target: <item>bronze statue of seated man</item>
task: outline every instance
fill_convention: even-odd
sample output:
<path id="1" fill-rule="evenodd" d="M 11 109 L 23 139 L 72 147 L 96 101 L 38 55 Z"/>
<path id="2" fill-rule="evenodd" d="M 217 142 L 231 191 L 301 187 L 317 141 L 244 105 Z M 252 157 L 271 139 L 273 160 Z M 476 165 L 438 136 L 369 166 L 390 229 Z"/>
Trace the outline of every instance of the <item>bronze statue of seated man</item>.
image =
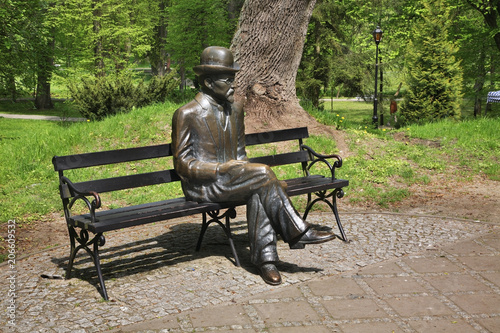
<path id="1" fill-rule="evenodd" d="M 172 131 L 172 143 L 175 168 L 180 177 L 184 194 L 188 199 L 200 202 L 247 202 L 247 220 L 250 243 L 251 261 L 257 266 L 264 281 L 272 285 L 279 285 L 282 280 L 275 263 L 279 261 L 276 244 L 278 233 L 291 248 L 302 248 L 307 244 L 321 243 L 334 239 L 335 235 L 331 233 L 315 231 L 296 212 L 283 186 L 269 166 L 249 162 L 246 154 L 245 145 L 244 112 L 242 106 L 234 101 L 234 89 L 233 82 L 239 66 L 233 59 L 233 55 L 228 49 L 221 47 L 208 47 L 202 52 L 200 64 L 193 68 L 198 77 L 201 90 L 192 101 L 178 109 L 173 116 Z"/>

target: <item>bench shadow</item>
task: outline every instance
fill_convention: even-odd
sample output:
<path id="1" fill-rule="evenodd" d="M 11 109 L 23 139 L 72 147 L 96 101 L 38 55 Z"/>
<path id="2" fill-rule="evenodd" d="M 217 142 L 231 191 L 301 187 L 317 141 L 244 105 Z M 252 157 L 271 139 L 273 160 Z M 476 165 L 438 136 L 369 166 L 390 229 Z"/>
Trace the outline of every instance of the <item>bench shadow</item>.
<path id="1" fill-rule="evenodd" d="M 199 253 L 195 250 L 201 228 L 201 223 L 184 223 L 171 226 L 168 231 L 155 237 L 125 243 L 109 247 L 104 246 L 100 248 L 100 255 L 102 272 L 105 282 L 114 279 L 131 276 L 164 267 L 197 260 L 209 257 L 222 257 L 232 262 L 235 269 L 244 269 L 252 274 L 259 275 L 258 269 L 250 262 L 250 253 L 246 220 L 232 222 L 231 227 L 234 244 L 242 267 L 237 267 L 227 238 L 223 230 L 216 224 L 211 225 L 206 232 Z M 96 270 L 91 258 L 84 250 L 80 251 L 75 259 L 70 278 L 78 278 L 100 289 Z M 280 271 L 289 273 L 300 272 L 318 272 L 323 269 L 311 267 L 302 267 L 291 263 L 281 262 L 277 264 Z M 51 262 L 66 270 L 69 258 L 69 253 L 63 257 L 52 257 Z M 118 236 L 105 234 L 109 238 Z"/>

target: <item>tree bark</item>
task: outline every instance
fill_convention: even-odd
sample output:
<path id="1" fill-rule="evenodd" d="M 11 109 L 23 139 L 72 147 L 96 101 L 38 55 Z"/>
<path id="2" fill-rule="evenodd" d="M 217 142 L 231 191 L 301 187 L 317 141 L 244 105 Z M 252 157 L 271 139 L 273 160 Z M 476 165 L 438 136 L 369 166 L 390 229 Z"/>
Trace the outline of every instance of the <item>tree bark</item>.
<path id="1" fill-rule="evenodd" d="M 54 67 L 54 63 L 53 54 L 55 46 L 55 40 L 52 34 L 45 48 L 41 50 L 42 54 L 40 56 L 39 62 L 37 70 L 37 81 L 35 101 L 35 105 L 36 109 L 53 109 L 53 105 L 51 97 L 51 80 L 52 74 Z"/>
<path id="2" fill-rule="evenodd" d="M 290 127 L 296 122 L 303 122 L 312 118 L 300 107 L 295 88 L 297 70 L 300 63 L 308 25 L 316 0 L 246 0 L 240 13 L 239 27 L 233 39 L 232 50 L 241 68 L 236 77 L 236 98 L 245 103 L 246 123 L 260 124 L 260 126 L 281 127 Z"/>
<path id="3" fill-rule="evenodd" d="M 7 80 L 8 80 L 7 85 L 9 94 L 10 93 L 12 103 L 17 101 L 17 91 L 15 78 L 14 74 L 10 73 L 9 74 Z"/>

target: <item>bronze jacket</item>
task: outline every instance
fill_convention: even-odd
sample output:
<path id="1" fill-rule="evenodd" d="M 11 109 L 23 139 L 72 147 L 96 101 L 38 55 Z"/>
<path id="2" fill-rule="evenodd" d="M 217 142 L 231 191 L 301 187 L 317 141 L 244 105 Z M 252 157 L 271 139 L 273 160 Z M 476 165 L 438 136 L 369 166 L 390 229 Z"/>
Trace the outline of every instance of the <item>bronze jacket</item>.
<path id="1" fill-rule="evenodd" d="M 178 109 L 174 114 L 172 124 L 172 145 L 175 169 L 181 178 L 182 186 L 185 196 L 189 199 L 197 201 L 227 201 L 228 199 L 241 200 L 241 197 L 231 197 L 231 192 L 238 192 L 237 184 L 231 181 L 232 177 L 222 174 L 218 171 L 220 164 L 233 160 L 247 160 L 245 144 L 244 116 L 242 106 L 236 103 L 228 104 L 224 107 L 219 105 L 210 97 L 201 92 L 196 95 L 195 99 Z"/>

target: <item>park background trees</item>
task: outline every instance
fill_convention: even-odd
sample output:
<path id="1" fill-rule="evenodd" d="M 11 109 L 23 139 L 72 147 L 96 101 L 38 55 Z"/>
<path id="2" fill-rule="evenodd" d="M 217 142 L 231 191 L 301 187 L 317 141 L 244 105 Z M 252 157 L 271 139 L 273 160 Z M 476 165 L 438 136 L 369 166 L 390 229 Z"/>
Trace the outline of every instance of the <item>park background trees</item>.
<path id="1" fill-rule="evenodd" d="M 406 50 L 405 79 L 407 86 L 407 92 L 401 107 L 403 122 L 428 122 L 436 119 L 460 117 L 460 105 L 462 97 L 462 70 L 460 61 L 455 58 L 457 48 L 455 44 L 449 37 L 449 28 L 451 24 L 450 8 L 445 6 L 442 0 L 433 0 L 432 2 L 424 1 L 424 10 L 422 14 L 422 19 L 415 24 L 412 31 L 412 39 L 408 42 Z"/>
<path id="2" fill-rule="evenodd" d="M 131 69 L 149 67 L 153 75 L 161 77 L 176 69 L 184 90 L 189 79 L 194 80 L 194 74 L 191 70 L 203 48 L 209 45 L 231 46 L 241 61 L 249 66 L 241 75 L 252 79 L 243 94 L 247 95 L 259 90 L 256 83 L 265 88 L 263 94 L 245 96 L 250 101 L 248 113 L 258 115 L 267 107 L 280 113 L 298 105 L 293 85 L 301 101 L 309 100 L 315 108 L 321 108 L 320 98 L 324 96 L 373 96 L 375 48 L 371 33 L 378 24 L 385 33 L 380 48 L 381 68 L 383 89 L 379 89 L 382 103 L 395 93 L 402 82 L 401 96 L 405 97 L 410 87 L 402 75 L 408 70 L 408 46 L 411 40 L 417 49 L 415 37 L 421 30 L 414 29 L 425 20 L 425 2 L 414 0 L 375 0 L 371 1 L 349 0 L 311 0 L 262 2 L 257 0 L 29 0 L 0 0 L 0 94 L 14 101 L 21 96 L 36 96 L 36 108 L 50 108 L 54 85 L 60 87 L 85 77 L 110 77 L 133 73 Z M 498 81 L 500 0 L 444 0 L 443 4 L 449 11 L 448 32 L 444 39 L 455 44 L 457 49 L 454 56 L 463 73 L 459 89 L 465 94 L 460 106 L 473 107 L 476 115 L 481 114 L 487 90 L 500 90 L 494 83 Z M 266 24 L 256 25 L 251 34 L 256 41 L 252 47 L 241 38 L 257 19 Z M 258 53 L 260 42 L 270 43 L 266 39 L 274 41 L 274 48 L 282 52 Z M 269 79 L 259 66 L 253 66 L 255 59 L 264 59 L 274 79 Z M 289 19 L 303 13 L 296 26 L 288 24 Z M 257 96 L 268 98 L 266 103 L 257 102 Z M 273 68 L 279 62 L 291 65 Z"/>

